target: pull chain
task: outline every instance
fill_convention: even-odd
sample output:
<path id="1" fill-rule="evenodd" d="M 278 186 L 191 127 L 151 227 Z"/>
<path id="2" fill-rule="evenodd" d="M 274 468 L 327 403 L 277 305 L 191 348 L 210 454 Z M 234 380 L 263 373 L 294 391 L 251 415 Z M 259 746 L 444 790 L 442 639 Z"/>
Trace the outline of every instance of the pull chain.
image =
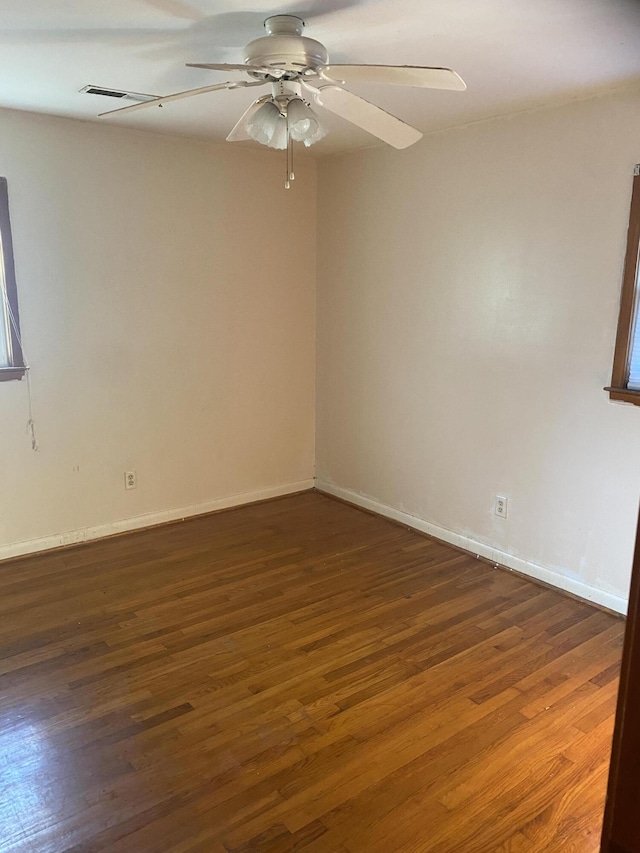
<path id="1" fill-rule="evenodd" d="M 289 174 L 289 180 L 291 181 L 295 180 L 294 167 L 294 146 L 293 141 L 294 140 L 290 139 Z"/>
<path id="2" fill-rule="evenodd" d="M 286 121 L 286 168 L 285 189 L 290 189 L 290 177 L 291 139 L 289 132 L 289 123 L 288 112 L 287 110 Z"/>
<path id="3" fill-rule="evenodd" d="M 290 189 L 291 183 L 295 178 L 293 163 L 293 141 L 289 132 L 289 122 L 288 111 L 287 109 L 286 122 L 286 176 L 284 185 L 286 189 Z"/>

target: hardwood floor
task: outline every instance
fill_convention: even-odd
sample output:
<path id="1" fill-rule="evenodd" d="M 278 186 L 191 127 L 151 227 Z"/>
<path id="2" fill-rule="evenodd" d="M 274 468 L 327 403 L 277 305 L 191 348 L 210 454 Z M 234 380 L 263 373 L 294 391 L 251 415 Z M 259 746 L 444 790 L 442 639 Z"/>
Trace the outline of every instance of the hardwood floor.
<path id="1" fill-rule="evenodd" d="M 313 492 L 0 565 L 0 853 L 267 853 L 392 853 L 396 851 L 588 853 L 598 850 L 624 622 L 432 540 Z"/>

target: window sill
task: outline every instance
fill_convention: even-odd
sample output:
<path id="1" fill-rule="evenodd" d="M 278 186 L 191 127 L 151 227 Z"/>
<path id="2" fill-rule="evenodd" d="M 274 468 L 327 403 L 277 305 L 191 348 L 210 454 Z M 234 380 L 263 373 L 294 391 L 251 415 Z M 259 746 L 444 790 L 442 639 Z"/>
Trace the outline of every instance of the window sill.
<path id="1" fill-rule="evenodd" d="M 610 399 L 613 400 L 626 402 L 635 405 L 640 405 L 640 391 L 631 390 L 623 388 L 606 387 L 604 390 L 608 391 Z"/>
<path id="2" fill-rule="evenodd" d="M 15 380 L 21 380 L 26 374 L 26 367 L 0 367 L 0 382 Z"/>

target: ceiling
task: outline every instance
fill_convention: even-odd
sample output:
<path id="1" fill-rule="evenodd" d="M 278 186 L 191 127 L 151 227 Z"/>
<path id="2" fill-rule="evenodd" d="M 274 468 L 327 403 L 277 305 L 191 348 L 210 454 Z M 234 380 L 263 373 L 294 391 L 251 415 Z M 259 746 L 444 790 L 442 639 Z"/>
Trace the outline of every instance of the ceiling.
<path id="1" fill-rule="evenodd" d="M 256 90 L 220 91 L 123 116 L 97 119 L 97 113 L 119 102 L 78 92 L 85 84 L 159 95 L 224 81 L 229 75 L 185 67 L 185 62 L 240 62 L 245 43 L 263 34 L 262 23 L 266 16 L 279 13 L 300 14 L 307 22 L 306 34 L 325 43 L 333 62 L 430 65 L 452 67 L 466 80 L 469 89 L 465 93 L 375 86 L 352 86 L 353 90 L 425 132 L 501 114 L 585 96 L 610 88 L 640 84 L 640 3 L 635 0 L 325 0 L 321 2 L 283 0 L 69 0 L 0 0 L 0 106 L 96 121 L 159 132 L 184 134 L 222 141 L 246 106 L 257 96 Z M 312 150 L 320 154 L 376 144 L 375 138 L 325 112 L 322 118 L 331 133 Z"/>

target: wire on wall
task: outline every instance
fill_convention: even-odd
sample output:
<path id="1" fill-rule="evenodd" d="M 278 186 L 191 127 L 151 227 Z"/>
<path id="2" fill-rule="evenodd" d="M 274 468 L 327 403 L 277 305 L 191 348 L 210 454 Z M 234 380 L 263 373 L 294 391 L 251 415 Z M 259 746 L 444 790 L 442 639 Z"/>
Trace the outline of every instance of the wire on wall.
<path id="1" fill-rule="evenodd" d="M 26 379 L 28 402 L 28 419 L 26 427 L 27 434 L 30 436 L 32 450 L 36 452 L 39 450 L 33 414 L 33 410 L 32 391 L 30 377 L 30 369 L 19 328 L 17 322 L 6 293 L 3 288 L 4 302 L 11 326 L 16 337 L 19 343 L 23 358 L 26 375 Z"/>

